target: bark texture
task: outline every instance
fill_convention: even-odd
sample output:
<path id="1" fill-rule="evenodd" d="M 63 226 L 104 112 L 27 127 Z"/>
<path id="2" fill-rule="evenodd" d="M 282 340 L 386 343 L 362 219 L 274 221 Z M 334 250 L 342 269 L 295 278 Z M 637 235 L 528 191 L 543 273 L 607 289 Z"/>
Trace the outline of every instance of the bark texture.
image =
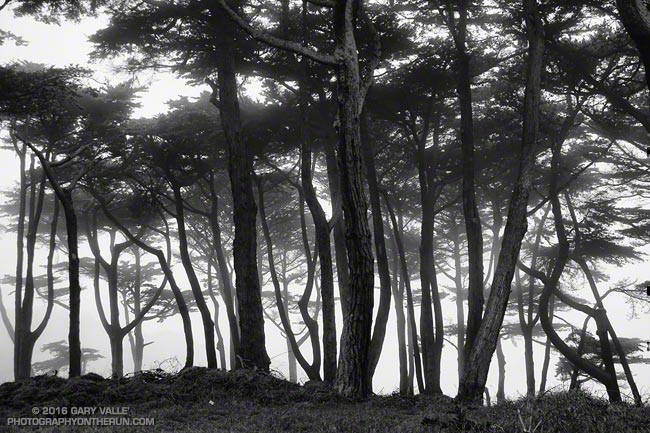
<path id="1" fill-rule="evenodd" d="M 475 341 L 467 357 L 457 397 L 458 401 L 481 401 L 492 356 L 494 352 L 508 301 L 514 272 L 522 241 L 527 229 L 526 213 L 529 193 L 532 184 L 539 123 L 539 107 L 541 95 L 541 72 L 543 63 L 544 43 L 543 25 L 535 0 L 524 0 L 524 15 L 527 38 L 529 43 L 524 102 L 523 133 L 519 165 L 519 171 L 510 200 L 507 220 L 498 261 L 492 282 L 490 294 L 484 316 Z"/>

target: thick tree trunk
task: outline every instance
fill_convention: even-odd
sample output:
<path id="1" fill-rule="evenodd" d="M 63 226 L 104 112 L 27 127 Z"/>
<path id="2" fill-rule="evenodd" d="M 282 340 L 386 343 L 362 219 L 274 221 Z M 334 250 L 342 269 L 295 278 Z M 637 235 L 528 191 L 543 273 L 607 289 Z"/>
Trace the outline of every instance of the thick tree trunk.
<path id="1" fill-rule="evenodd" d="M 461 401 L 481 401 L 491 359 L 494 352 L 508 302 L 514 271 L 522 241 L 527 229 L 526 213 L 529 193 L 532 184 L 539 123 L 539 106 L 541 95 L 541 73 L 543 62 L 544 42 L 543 25 L 535 0 L 524 0 L 524 14 L 529 45 L 529 55 L 526 75 L 527 79 L 524 102 L 524 111 L 523 134 L 518 177 L 515 183 L 509 206 L 508 216 L 496 269 L 494 275 L 487 307 L 475 341 L 467 358 L 460 385 L 457 399 Z"/>
<path id="2" fill-rule="evenodd" d="M 231 39 L 236 30 L 233 23 L 226 17 L 223 11 L 215 9 L 212 14 L 219 29 L 217 37 L 219 46 L 217 55 L 218 91 L 213 95 L 215 104 L 220 112 L 221 122 L 228 146 L 228 162 L 233 202 L 233 217 L 235 232 L 233 247 L 234 269 L 240 332 L 239 357 L 243 367 L 252 368 L 268 371 L 270 360 L 266 351 L 264 324 L 259 277 L 257 269 L 257 236 L 256 221 L 257 209 L 253 192 L 253 156 L 249 146 L 243 135 L 241 123 L 233 48 Z"/>
<path id="3" fill-rule="evenodd" d="M 379 188 L 375 164 L 373 143 L 368 131 L 367 118 L 367 113 L 363 111 L 361 121 L 361 147 L 369 193 L 372 215 L 373 237 L 375 252 L 377 259 L 377 268 L 380 284 L 380 294 L 379 305 L 375 322 L 370 346 L 369 363 L 369 375 L 371 381 L 381 354 L 386 332 L 386 327 L 390 310 L 391 286 L 390 272 L 388 263 Z"/>
<path id="4" fill-rule="evenodd" d="M 373 305 L 374 268 L 371 237 L 367 219 L 367 204 L 362 179 L 362 168 L 360 150 L 360 117 L 363 104 L 357 47 L 355 40 L 355 21 L 354 16 L 357 3 L 350 0 L 337 0 L 334 10 L 334 37 L 337 52 L 341 53 L 336 70 L 339 125 L 338 159 L 341 181 L 342 203 L 346 233 L 346 244 L 350 281 L 348 305 L 348 313 L 345 317 L 341 339 L 341 353 L 337 374 L 336 387 L 343 396 L 365 397 L 371 392 L 372 384 L 369 376 L 368 361 L 371 333 Z"/>
<path id="5" fill-rule="evenodd" d="M 124 375 L 123 360 L 123 334 L 121 333 L 119 328 L 113 328 L 111 334 L 110 332 L 109 337 L 111 356 L 112 378 L 119 378 Z"/>
<path id="6" fill-rule="evenodd" d="M 212 320 L 210 311 L 208 307 L 201 289 L 201 285 L 195 272 L 193 266 L 189 253 L 185 224 L 184 209 L 183 199 L 181 193 L 180 186 L 171 181 L 173 191 L 179 244 L 179 249 L 182 263 L 184 268 L 197 306 L 201 315 L 206 347 L 206 356 L 208 368 L 218 368 L 217 362 L 214 324 Z"/>

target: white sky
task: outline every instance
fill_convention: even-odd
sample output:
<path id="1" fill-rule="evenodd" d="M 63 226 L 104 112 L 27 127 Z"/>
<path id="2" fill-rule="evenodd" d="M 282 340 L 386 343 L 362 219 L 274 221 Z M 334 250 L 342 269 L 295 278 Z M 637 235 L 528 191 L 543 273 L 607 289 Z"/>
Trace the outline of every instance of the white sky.
<path id="1" fill-rule="evenodd" d="M 46 25 L 27 18 L 15 19 L 7 9 L 0 13 L 0 28 L 11 31 L 29 41 L 29 46 L 16 47 L 12 42 L 0 47 L 0 61 L 4 63 L 22 60 L 59 66 L 74 64 L 88 66 L 87 56 L 92 49 L 86 38 L 107 21 L 102 18 L 84 20 L 80 23 L 65 23 L 61 26 Z M 184 357 L 184 345 L 179 316 L 160 324 L 153 321 L 144 324 L 145 341 L 155 341 L 152 345 L 146 347 L 144 367 L 151 368 L 155 362 L 176 356 L 181 361 Z M 90 369 L 106 376 L 110 374 L 110 357 L 108 339 L 98 320 L 90 282 L 86 280 L 82 300 L 82 345 L 102 350 L 107 359 L 89 365 Z M 165 102 L 180 95 L 196 96 L 204 89 L 190 87 L 170 75 L 140 76 L 141 82 L 153 81 L 149 91 L 141 97 L 143 106 L 135 116 L 152 116 L 166 109 Z M 389 393 L 398 388 L 398 361 L 397 357 L 394 312 L 392 307 L 385 345 L 374 383 L 375 392 Z M 607 301 L 610 319 L 621 337 L 638 337 L 650 340 L 650 317 L 628 318 L 629 309 L 620 297 L 611 296 Z M 508 395 L 514 397 L 525 392 L 525 373 L 523 363 L 523 342 L 519 339 L 504 343 L 504 350 L 507 358 L 506 391 Z M 36 345 L 34 361 L 46 359 L 39 350 L 42 344 L 67 338 L 67 312 L 56 305 L 50 324 Z M 272 360 L 272 367 L 288 376 L 285 343 L 271 324 L 267 324 L 267 349 Z M 442 366 L 450 367 L 442 372 L 443 390 L 447 395 L 456 395 L 456 351 L 451 345 L 445 344 Z M 15 273 L 15 235 L 0 233 L 0 276 Z M 0 189 L 12 188 L 18 178 L 17 159 L 10 151 L 0 151 Z M 12 380 L 12 356 L 11 343 L 3 327 L 0 334 L 0 381 Z M 642 263 L 619 269 L 605 269 L 612 275 L 611 284 L 624 276 L 641 280 L 648 279 L 647 271 Z M 205 366 L 205 354 L 199 315 L 193 315 L 196 364 Z M 648 396 L 650 392 L 650 366 L 632 365 L 640 390 Z M 98 65 L 88 65 L 99 70 L 96 79 L 116 78 L 108 62 Z M 447 298 L 443 303 L 446 324 L 455 323 L 455 307 Z M 2 296 L 9 313 L 13 318 L 13 300 L 10 296 L 11 287 L 2 287 Z M 496 358 L 492 364 L 488 385 L 493 399 L 496 394 Z M 535 359 L 538 385 L 543 355 L 543 348 L 535 344 Z M 132 368 L 128 343 L 125 338 L 125 372 Z M 561 386 L 554 377 L 554 358 L 549 375 L 549 387 Z M 34 323 L 41 318 L 43 303 L 38 303 Z M 582 323 L 582 316 L 565 316 L 578 325 Z M 227 333 L 227 324 L 223 319 L 222 332 Z M 182 283 L 182 269 L 176 269 Z M 43 263 L 43 257 L 37 257 L 37 263 Z M 338 331 L 342 327 L 339 318 Z M 66 257 L 57 257 L 63 262 Z M 603 291 L 609 285 L 603 284 Z M 589 299 L 586 291 L 583 295 Z"/>

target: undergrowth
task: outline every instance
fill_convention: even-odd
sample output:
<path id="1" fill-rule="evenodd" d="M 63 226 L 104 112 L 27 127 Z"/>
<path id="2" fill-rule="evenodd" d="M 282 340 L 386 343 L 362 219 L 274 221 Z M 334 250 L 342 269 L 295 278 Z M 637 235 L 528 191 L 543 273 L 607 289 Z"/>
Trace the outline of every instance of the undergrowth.
<path id="1" fill-rule="evenodd" d="M 0 385 L 0 429 L 13 432 L 36 431 L 51 433 L 81 431 L 90 433 L 108 431 L 135 432 L 283 432 L 336 433 L 340 432 L 379 433 L 390 432 L 455 433 L 466 432 L 559 433 L 588 432 L 601 433 L 650 432 L 650 410 L 624 404 L 614 405 L 583 392 L 563 392 L 548 394 L 536 399 L 522 399 L 488 407 L 471 408 L 459 406 L 446 396 L 374 396 L 362 402 L 341 397 L 322 384 L 312 383 L 301 386 L 268 374 L 247 370 L 233 372 L 192 368 L 176 374 L 153 370 L 118 379 L 105 379 L 93 373 L 69 380 L 50 376 L 41 376 Z M 34 407 L 128 407 L 128 417 L 147 417 L 155 419 L 155 426 L 82 427 L 76 426 L 45 426 L 41 427 L 7 426 L 8 418 L 44 416 L 31 414 Z"/>

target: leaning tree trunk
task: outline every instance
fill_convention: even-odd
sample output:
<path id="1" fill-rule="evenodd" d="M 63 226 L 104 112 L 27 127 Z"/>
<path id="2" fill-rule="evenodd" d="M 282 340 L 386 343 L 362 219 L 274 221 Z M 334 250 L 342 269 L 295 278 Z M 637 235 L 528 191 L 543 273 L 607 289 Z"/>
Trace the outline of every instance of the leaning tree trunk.
<path id="1" fill-rule="evenodd" d="M 165 255 L 161 250 L 151 247 L 132 234 L 110 211 L 107 206 L 105 200 L 91 190 L 90 192 L 100 204 L 103 212 L 111 222 L 127 239 L 140 248 L 156 257 L 164 274 L 170 285 L 182 319 L 186 348 L 186 355 L 184 369 L 193 366 L 194 356 L 194 348 L 191 321 L 188 308 L 183 296 L 182 292 L 175 279 L 173 273 Z M 171 258 L 171 243 L 169 237 L 169 228 L 166 227 L 165 239 L 167 246 L 167 257 Z M 131 330 L 125 328 L 125 335 Z"/>
<path id="2" fill-rule="evenodd" d="M 384 196 L 386 205 L 393 228 L 393 234 L 400 260 L 402 279 L 404 283 L 407 296 L 408 321 L 410 330 L 409 337 L 409 346 L 413 351 L 413 355 L 416 378 L 420 394 L 425 392 L 425 383 L 422 372 L 422 364 L 418 345 L 417 330 L 416 324 L 413 298 L 410 284 L 410 280 L 403 243 L 397 219 L 393 210 L 387 193 L 384 190 Z"/>
<path id="3" fill-rule="evenodd" d="M 268 371 L 270 363 L 265 344 L 264 318 L 259 277 L 257 267 L 257 207 L 254 199 L 253 186 L 253 155 L 247 141 L 244 137 L 241 122 L 233 48 L 231 39 L 237 30 L 234 24 L 224 15 L 223 11 L 215 7 L 212 13 L 218 29 L 218 51 L 216 56 L 218 77 L 218 86 L 213 86 L 213 102 L 220 111 L 221 122 L 228 146 L 228 163 L 233 203 L 233 219 L 235 231 L 233 246 L 233 253 L 240 336 L 239 349 L 239 359 L 243 366 Z"/>
<path id="4" fill-rule="evenodd" d="M 31 376 L 32 367 L 31 369 L 33 351 L 36 340 L 34 333 L 31 330 L 32 325 L 33 309 L 35 286 L 34 288 L 34 260 L 36 239 L 38 228 L 41 218 L 45 193 L 45 187 L 46 179 L 44 171 L 39 181 L 37 190 L 36 174 L 34 168 L 34 158 L 32 155 L 32 162 L 30 166 L 30 180 L 31 184 L 30 193 L 29 222 L 28 227 L 26 251 L 27 252 L 26 271 L 23 298 L 20 316 L 22 322 L 19 327 L 21 335 L 20 339 L 21 343 L 19 347 L 19 367 L 18 372 L 20 378 L 26 378 Z"/>
<path id="5" fill-rule="evenodd" d="M 325 382 L 332 385 L 336 379 L 337 353 L 334 283 L 330 239 L 330 228 L 324 211 L 318 199 L 313 183 L 311 168 L 312 160 L 311 138 L 309 128 L 308 106 L 309 102 L 306 78 L 300 84 L 299 92 L 301 121 L 301 183 L 305 199 L 311 213 L 316 233 L 316 243 L 320 265 L 320 285 L 323 315 L 323 377 Z M 306 66 L 303 66 L 304 75 L 307 75 Z M 296 348 L 292 348 L 293 352 L 297 357 Z M 306 58 L 301 61 L 306 64 Z"/>
<path id="6" fill-rule="evenodd" d="M 467 358 L 457 397 L 461 401 L 481 401 L 492 356 L 494 352 L 507 306 L 513 277 L 522 241 L 527 229 L 527 207 L 529 192 L 532 185 L 539 121 L 539 106 L 541 95 L 541 74 L 543 63 L 544 41 L 543 24 L 537 8 L 536 0 L 524 0 L 524 15 L 526 23 L 526 32 L 529 45 L 528 51 L 529 55 L 526 76 L 527 81 L 524 100 L 524 110 L 523 133 L 518 176 L 512 193 L 500 252 L 485 313 L 473 346 Z"/>
<path id="7" fill-rule="evenodd" d="M 555 229 L 558 240 L 558 253 L 550 276 L 546 277 L 543 273 L 536 273 L 545 285 L 540 298 L 539 314 L 542 327 L 553 344 L 569 361 L 603 384 L 607 390 L 610 402 L 621 402 L 621 397 L 614 368 L 610 345 L 607 336 L 608 330 L 606 317 L 602 308 L 593 309 L 583 305 L 562 293 L 558 287 L 561 275 L 569 259 L 569 242 L 566 234 L 558 192 L 558 181 L 560 170 L 560 163 L 562 144 L 563 140 L 558 140 L 553 147 L 553 154 L 551 164 L 551 180 L 549 190 L 549 196 L 553 212 Z M 596 321 L 598 338 L 600 342 L 602 359 L 605 366 L 604 370 L 587 360 L 580 358 L 576 353 L 557 333 L 551 324 L 548 309 L 549 300 L 552 294 L 558 297 L 561 301 L 578 310 L 593 317 Z M 537 271 L 530 270 L 531 275 Z"/>
<path id="8" fill-rule="evenodd" d="M 272 240 L 266 214 L 264 196 L 264 191 L 262 181 L 258 177 L 257 182 L 259 210 L 262 228 L 267 248 L 267 259 L 275 296 L 276 304 L 283 329 L 289 346 L 296 359 L 310 380 L 320 381 L 320 355 L 316 360 L 316 355 L 311 365 L 305 358 L 301 352 L 292 329 L 289 313 L 287 306 L 288 302 L 288 298 L 284 301 L 281 285 L 276 271 Z M 318 337 L 311 343 L 320 344 Z M 307 265 L 311 267 L 311 262 Z M 312 329 L 308 330 L 311 334 Z"/>
<path id="9" fill-rule="evenodd" d="M 211 229 L 213 237 L 214 247 L 221 282 L 223 288 L 222 293 L 229 325 L 231 353 L 230 354 L 230 363 L 231 369 L 235 369 L 239 364 L 238 356 L 239 344 L 239 331 L 234 298 L 234 291 L 232 285 L 230 273 L 221 238 L 221 227 L 219 221 L 219 202 L 214 183 L 214 173 L 210 172 L 209 185 L 211 201 L 210 220 Z"/>
<path id="10" fill-rule="evenodd" d="M 482 320 L 484 299 L 483 290 L 483 243 L 481 223 L 476 199 L 475 182 L 474 144 L 470 62 L 471 58 L 466 46 L 467 19 L 469 0 L 461 0 L 460 5 L 458 22 L 454 24 L 453 11 L 448 11 L 449 26 L 452 31 L 456 48 L 457 59 L 458 79 L 456 88 L 460 107 L 461 121 L 460 133 L 462 157 L 462 206 L 468 245 L 468 272 L 469 276 L 468 299 L 468 310 L 465 345 L 463 349 L 466 358 L 471 350 Z"/>
<path id="11" fill-rule="evenodd" d="M 171 183 L 174 196 L 180 255 L 194 298 L 202 319 L 206 348 L 206 356 L 208 368 L 218 368 L 217 362 L 214 325 L 210 312 L 201 289 L 201 285 L 195 272 L 189 252 L 185 225 L 184 208 L 184 204 L 179 185 L 175 184 L 173 179 Z"/>

